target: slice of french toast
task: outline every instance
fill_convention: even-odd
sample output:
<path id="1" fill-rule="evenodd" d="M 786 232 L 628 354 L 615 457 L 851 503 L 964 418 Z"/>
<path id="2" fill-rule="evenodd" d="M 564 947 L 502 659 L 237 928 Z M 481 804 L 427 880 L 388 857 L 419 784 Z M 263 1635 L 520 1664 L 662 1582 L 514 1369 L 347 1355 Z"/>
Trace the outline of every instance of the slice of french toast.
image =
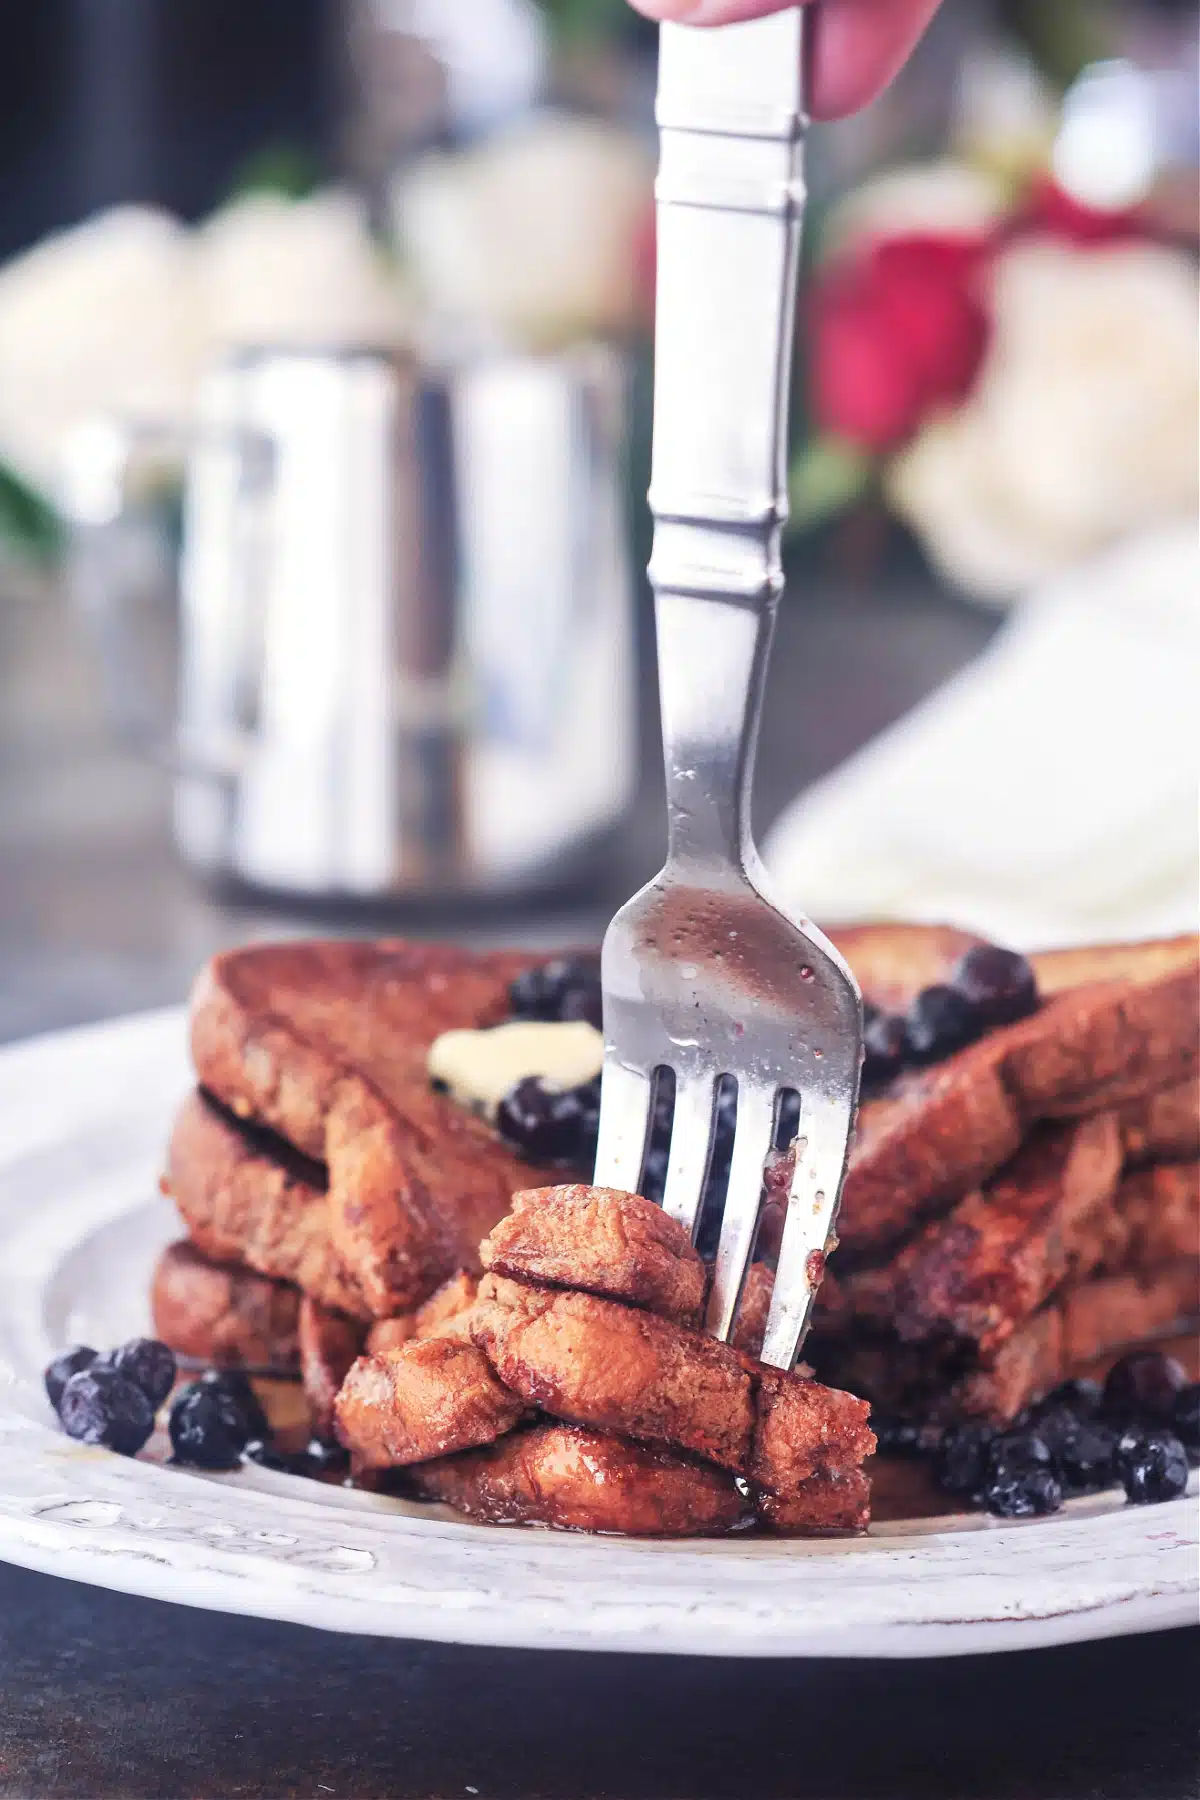
<path id="1" fill-rule="evenodd" d="M 879 1411 L 935 1424 L 975 1418 L 1001 1423 L 1012 1420 L 1027 1404 L 1090 1361 L 1187 1326 L 1200 1314 L 1200 1268 L 1194 1255 L 1148 1269 L 1128 1269 L 1066 1285 L 988 1357 L 944 1360 L 928 1345 L 901 1345 L 895 1340 L 848 1339 L 811 1347 L 819 1378 L 865 1396 Z"/>
<path id="2" fill-rule="evenodd" d="M 1030 1016 L 993 1030 L 928 1069 L 907 1072 L 861 1106 L 837 1227 L 844 1256 L 878 1255 L 899 1240 L 921 1217 L 944 1209 L 1007 1162 L 1036 1124 L 1139 1102 L 1151 1094 L 1195 1081 L 1200 1054 L 1200 952 L 1194 935 L 1156 942 L 1050 952 L 1031 958 L 1042 1002 Z M 978 940 L 947 928 L 887 925 L 834 929 L 831 934 L 854 970 L 866 998 L 892 1012 L 905 1008 L 920 989 L 946 980 L 962 954 Z"/>
<path id="3" fill-rule="evenodd" d="M 512 1152 L 486 1123 L 431 1085 L 426 1064 L 431 1043 L 444 1030 L 497 1023 L 507 1015 L 509 983 L 541 959 L 517 953 L 472 953 L 455 947 L 382 941 L 374 942 L 304 942 L 250 947 L 215 957 L 196 982 L 191 1009 L 191 1047 L 199 1083 L 236 1119 L 264 1127 L 326 1170 L 326 1249 L 358 1293 L 355 1307 L 331 1299 L 278 1259 L 279 1235 L 270 1233 L 270 1250 L 245 1248 L 244 1260 L 270 1274 L 296 1281 L 323 1303 L 384 1318 L 418 1303 L 457 1268 L 474 1264 L 480 1241 L 536 1171 Z M 239 1233 L 248 1247 L 256 1229 L 248 1210 L 235 1220 L 227 1203 L 219 1252 L 210 1245 L 219 1195 L 207 1184 L 207 1224 L 174 1146 L 170 1182 L 194 1237 L 215 1254 L 232 1254 Z"/>

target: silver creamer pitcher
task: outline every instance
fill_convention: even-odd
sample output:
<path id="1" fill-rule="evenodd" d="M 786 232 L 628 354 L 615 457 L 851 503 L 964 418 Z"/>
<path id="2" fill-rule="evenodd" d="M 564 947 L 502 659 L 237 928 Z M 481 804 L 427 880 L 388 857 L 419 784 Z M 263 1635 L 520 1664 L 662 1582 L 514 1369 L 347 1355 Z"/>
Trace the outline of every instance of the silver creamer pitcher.
<path id="1" fill-rule="evenodd" d="M 208 376 L 186 431 L 176 726 L 171 738 L 176 838 L 185 857 L 200 869 L 294 896 L 503 895 L 534 889 L 580 869 L 625 812 L 633 774 L 633 678 L 629 580 L 622 495 L 626 371 L 617 353 L 591 346 L 552 356 L 501 356 L 441 374 L 384 353 L 264 348 L 239 352 Z M 121 531 L 128 479 L 143 451 L 160 448 L 162 434 L 110 419 L 81 429 L 71 450 L 67 502 L 75 527 L 75 587 L 98 630 L 107 669 L 127 672 L 136 654 L 111 544 Z"/>

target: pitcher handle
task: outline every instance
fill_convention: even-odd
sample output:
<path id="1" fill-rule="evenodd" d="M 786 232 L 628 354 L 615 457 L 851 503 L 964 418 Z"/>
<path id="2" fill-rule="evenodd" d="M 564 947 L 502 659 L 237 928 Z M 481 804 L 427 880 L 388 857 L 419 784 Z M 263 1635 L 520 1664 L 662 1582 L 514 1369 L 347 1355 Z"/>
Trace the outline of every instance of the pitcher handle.
<path id="1" fill-rule="evenodd" d="M 184 736 L 176 725 L 149 722 L 137 672 L 127 535 L 122 539 L 131 515 L 130 490 L 136 471 L 149 465 L 180 465 L 197 445 L 214 446 L 236 458 L 239 502 L 236 514 L 247 537 L 243 554 L 235 559 L 247 596 L 239 616 L 257 619 L 266 569 L 256 518 L 274 485 L 275 451 L 270 436 L 251 430 L 106 413 L 81 422 L 68 437 L 63 460 L 61 496 L 68 534 L 67 585 L 70 603 L 92 639 L 109 716 L 121 738 L 177 775 L 229 782 L 237 778 L 257 740 L 256 726 L 250 719 L 220 735 Z"/>

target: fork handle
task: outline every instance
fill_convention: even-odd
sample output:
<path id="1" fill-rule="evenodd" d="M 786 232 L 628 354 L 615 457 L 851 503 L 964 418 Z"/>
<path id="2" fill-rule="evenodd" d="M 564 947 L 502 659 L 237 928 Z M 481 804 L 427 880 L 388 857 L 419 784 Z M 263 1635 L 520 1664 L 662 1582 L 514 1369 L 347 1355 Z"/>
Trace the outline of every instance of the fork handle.
<path id="1" fill-rule="evenodd" d="M 665 24 L 661 27 L 657 114 L 662 143 L 657 184 L 658 256 L 653 453 L 650 504 L 656 522 L 649 576 L 655 590 L 669 817 L 669 861 L 745 862 L 754 855 L 749 832 L 749 793 L 767 653 L 782 579 L 780 536 L 786 513 L 786 428 L 799 234 L 804 204 L 801 158 L 806 121 L 802 108 L 803 9 L 795 7 L 749 23 L 707 29 Z"/>

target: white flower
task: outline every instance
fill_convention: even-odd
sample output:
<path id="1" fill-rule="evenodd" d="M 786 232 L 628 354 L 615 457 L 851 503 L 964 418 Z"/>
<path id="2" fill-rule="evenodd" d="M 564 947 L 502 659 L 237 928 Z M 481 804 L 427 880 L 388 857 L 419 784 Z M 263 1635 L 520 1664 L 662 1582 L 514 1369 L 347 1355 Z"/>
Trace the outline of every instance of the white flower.
<path id="1" fill-rule="evenodd" d="M 197 236 L 199 296 L 211 353 L 231 344 L 391 345 L 408 337 L 409 311 L 400 284 L 370 236 L 364 209 L 348 192 L 326 191 L 299 202 L 268 193 L 252 194 L 218 211 Z"/>
<path id="2" fill-rule="evenodd" d="M 975 392 L 958 413 L 931 423 L 889 469 L 891 501 L 922 537 L 933 560 L 956 582 L 983 599 L 1005 602 L 1031 583 L 1140 528 L 1191 514 L 1197 495 L 1197 277 L 1184 255 L 1149 244 L 1080 249 L 1047 240 L 1016 244 L 999 259 L 995 272 L 993 340 Z"/>
<path id="3" fill-rule="evenodd" d="M 396 232 L 431 309 L 503 340 L 539 346 L 583 334 L 619 332 L 629 327 L 635 311 L 635 240 L 652 195 L 652 163 L 641 143 L 622 132 L 597 123 L 546 113 L 527 120 L 485 146 L 458 154 L 428 156 L 398 186 L 395 198 Z"/>
<path id="4" fill-rule="evenodd" d="M 833 256 L 860 249 L 873 240 L 916 233 L 973 239 L 986 236 L 1008 211 L 1008 189 L 1001 179 L 958 161 L 945 159 L 891 169 L 862 184 L 830 210 L 822 236 L 822 255 Z"/>
<path id="5" fill-rule="evenodd" d="M 64 449 L 73 426 L 98 415 L 122 411 L 166 423 L 187 418 L 201 373 L 229 348 L 241 344 L 391 345 L 409 336 L 409 309 L 402 285 L 371 237 L 362 208 L 348 195 L 333 190 L 297 203 L 272 195 L 251 195 L 219 212 L 202 229 L 192 232 L 164 213 L 142 208 L 118 208 L 47 240 L 0 271 L 0 455 L 47 495 L 57 490 Z"/>
<path id="6" fill-rule="evenodd" d="M 119 209 L 51 237 L 0 272 L 0 456 L 46 493 L 54 491 L 61 448 L 72 425 L 100 411 L 124 407 L 158 417 L 175 417 L 188 403 L 203 353 L 203 332 L 195 307 L 193 246 L 189 232 L 164 213 L 133 207 Z"/>

